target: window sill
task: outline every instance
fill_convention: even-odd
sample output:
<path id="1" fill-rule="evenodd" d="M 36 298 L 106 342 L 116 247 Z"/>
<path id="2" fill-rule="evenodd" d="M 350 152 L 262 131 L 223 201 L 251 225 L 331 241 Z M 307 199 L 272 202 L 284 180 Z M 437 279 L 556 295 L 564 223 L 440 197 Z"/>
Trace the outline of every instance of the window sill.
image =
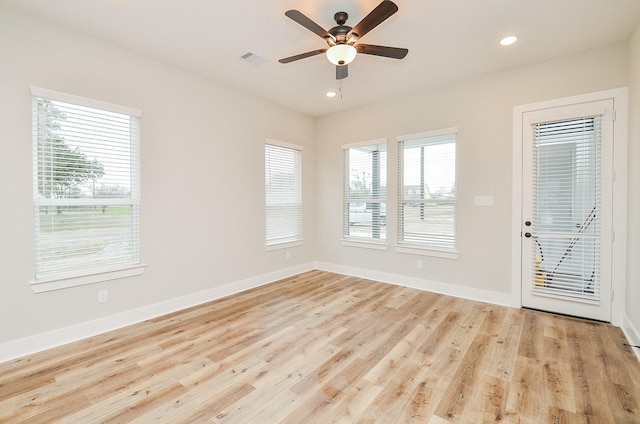
<path id="1" fill-rule="evenodd" d="M 144 272 L 147 264 L 139 264 L 120 268 L 94 272 L 94 273 L 77 276 L 61 276 L 34 280 L 29 282 L 34 293 L 40 293 L 74 287 L 123 278 L 140 275 Z"/>
<path id="2" fill-rule="evenodd" d="M 423 247 L 409 246 L 400 246 L 396 246 L 396 251 L 399 253 L 404 253 L 416 255 L 435 257 L 447 259 L 457 259 L 460 252 L 455 249 L 443 249 Z"/>
<path id="3" fill-rule="evenodd" d="M 266 251 L 271 251 L 288 248 L 302 246 L 304 242 L 304 240 L 299 240 L 297 241 L 286 242 L 270 245 L 266 245 L 265 248 Z"/>
<path id="4" fill-rule="evenodd" d="M 370 249 L 379 250 L 388 250 L 388 245 L 382 242 L 368 241 L 361 240 L 345 239 L 341 240 L 342 245 L 350 247 L 366 248 Z"/>

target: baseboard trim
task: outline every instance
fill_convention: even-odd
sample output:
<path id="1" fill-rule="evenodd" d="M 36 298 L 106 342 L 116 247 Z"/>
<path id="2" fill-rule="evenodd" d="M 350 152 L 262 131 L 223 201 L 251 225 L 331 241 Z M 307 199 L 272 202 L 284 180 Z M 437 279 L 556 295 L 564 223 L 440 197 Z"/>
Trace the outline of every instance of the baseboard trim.
<path id="1" fill-rule="evenodd" d="M 627 315 L 625 314 L 623 318 L 623 324 L 621 328 L 624 334 L 627 339 L 629 344 L 637 346 L 640 345 L 640 332 L 635 327 Z M 632 349 L 639 361 L 640 361 L 640 348 L 632 348 Z"/>
<path id="2" fill-rule="evenodd" d="M 307 263 L 266 274 L 231 283 L 196 293 L 139 308 L 121 313 L 63 328 L 0 344 L 0 363 L 8 361 L 80 340 L 160 316 L 218 299 L 312 270 L 315 268 L 314 263 Z"/>
<path id="3" fill-rule="evenodd" d="M 504 306 L 511 306 L 511 294 L 491 291 L 422 279 L 400 275 L 347 266 L 333 264 L 320 262 L 316 262 L 316 269 L 340 274 L 353 276 L 421 290 L 426 291 L 493 304 Z"/>

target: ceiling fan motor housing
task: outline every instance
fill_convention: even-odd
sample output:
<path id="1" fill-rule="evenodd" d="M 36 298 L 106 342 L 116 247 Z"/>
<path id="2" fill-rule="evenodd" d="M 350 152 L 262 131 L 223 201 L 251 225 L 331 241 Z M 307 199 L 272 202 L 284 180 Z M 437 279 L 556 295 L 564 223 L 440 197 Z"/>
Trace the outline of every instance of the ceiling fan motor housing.
<path id="1" fill-rule="evenodd" d="M 351 33 L 348 39 L 347 36 L 352 29 L 352 27 L 345 25 L 349 15 L 345 12 L 339 12 L 334 15 L 334 18 L 338 26 L 336 26 L 327 31 L 331 36 L 329 37 L 325 37 L 325 39 L 330 46 L 342 44 L 349 44 L 353 45 L 357 39 L 357 35 Z"/>

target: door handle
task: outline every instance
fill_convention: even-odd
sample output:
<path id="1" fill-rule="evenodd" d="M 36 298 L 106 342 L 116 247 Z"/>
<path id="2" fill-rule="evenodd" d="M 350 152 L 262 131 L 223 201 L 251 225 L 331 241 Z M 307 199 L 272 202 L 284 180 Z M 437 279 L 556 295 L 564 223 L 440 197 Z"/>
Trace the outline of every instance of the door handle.
<path id="1" fill-rule="evenodd" d="M 525 237 L 530 238 L 537 238 L 537 236 L 533 235 L 529 232 L 526 232 L 524 235 Z"/>

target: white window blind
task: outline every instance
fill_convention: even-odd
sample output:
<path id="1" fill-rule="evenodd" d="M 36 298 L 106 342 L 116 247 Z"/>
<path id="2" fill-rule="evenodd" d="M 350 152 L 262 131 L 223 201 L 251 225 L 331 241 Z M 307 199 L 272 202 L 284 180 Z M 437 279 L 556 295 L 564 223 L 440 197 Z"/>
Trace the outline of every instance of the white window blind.
<path id="1" fill-rule="evenodd" d="M 301 176 L 301 147 L 269 140 L 265 145 L 265 181 L 266 203 L 266 245 L 270 246 L 302 240 L 302 199 Z"/>
<path id="2" fill-rule="evenodd" d="M 343 234 L 345 238 L 360 238 L 374 240 L 386 240 L 387 153 L 386 140 L 382 140 L 375 143 L 353 146 L 344 146 L 344 219 Z"/>
<path id="3" fill-rule="evenodd" d="M 555 122 L 534 124 L 534 156 L 533 231 L 536 236 L 536 249 L 533 254 L 534 278 L 532 289 L 537 291 L 587 299 L 599 299 L 600 274 L 600 235 L 601 181 L 600 159 L 601 151 L 600 117 L 589 117 Z"/>
<path id="4" fill-rule="evenodd" d="M 448 130 L 403 137 L 399 138 L 399 178 L 398 244 L 433 249 L 451 250 L 456 248 L 456 129 Z"/>
<path id="5" fill-rule="evenodd" d="M 140 263 L 139 228 L 139 214 L 140 194 L 138 165 L 139 123 L 140 111 L 40 89 L 33 88 L 33 193 L 34 203 L 36 280 L 85 275 L 110 270 L 114 270 Z"/>

